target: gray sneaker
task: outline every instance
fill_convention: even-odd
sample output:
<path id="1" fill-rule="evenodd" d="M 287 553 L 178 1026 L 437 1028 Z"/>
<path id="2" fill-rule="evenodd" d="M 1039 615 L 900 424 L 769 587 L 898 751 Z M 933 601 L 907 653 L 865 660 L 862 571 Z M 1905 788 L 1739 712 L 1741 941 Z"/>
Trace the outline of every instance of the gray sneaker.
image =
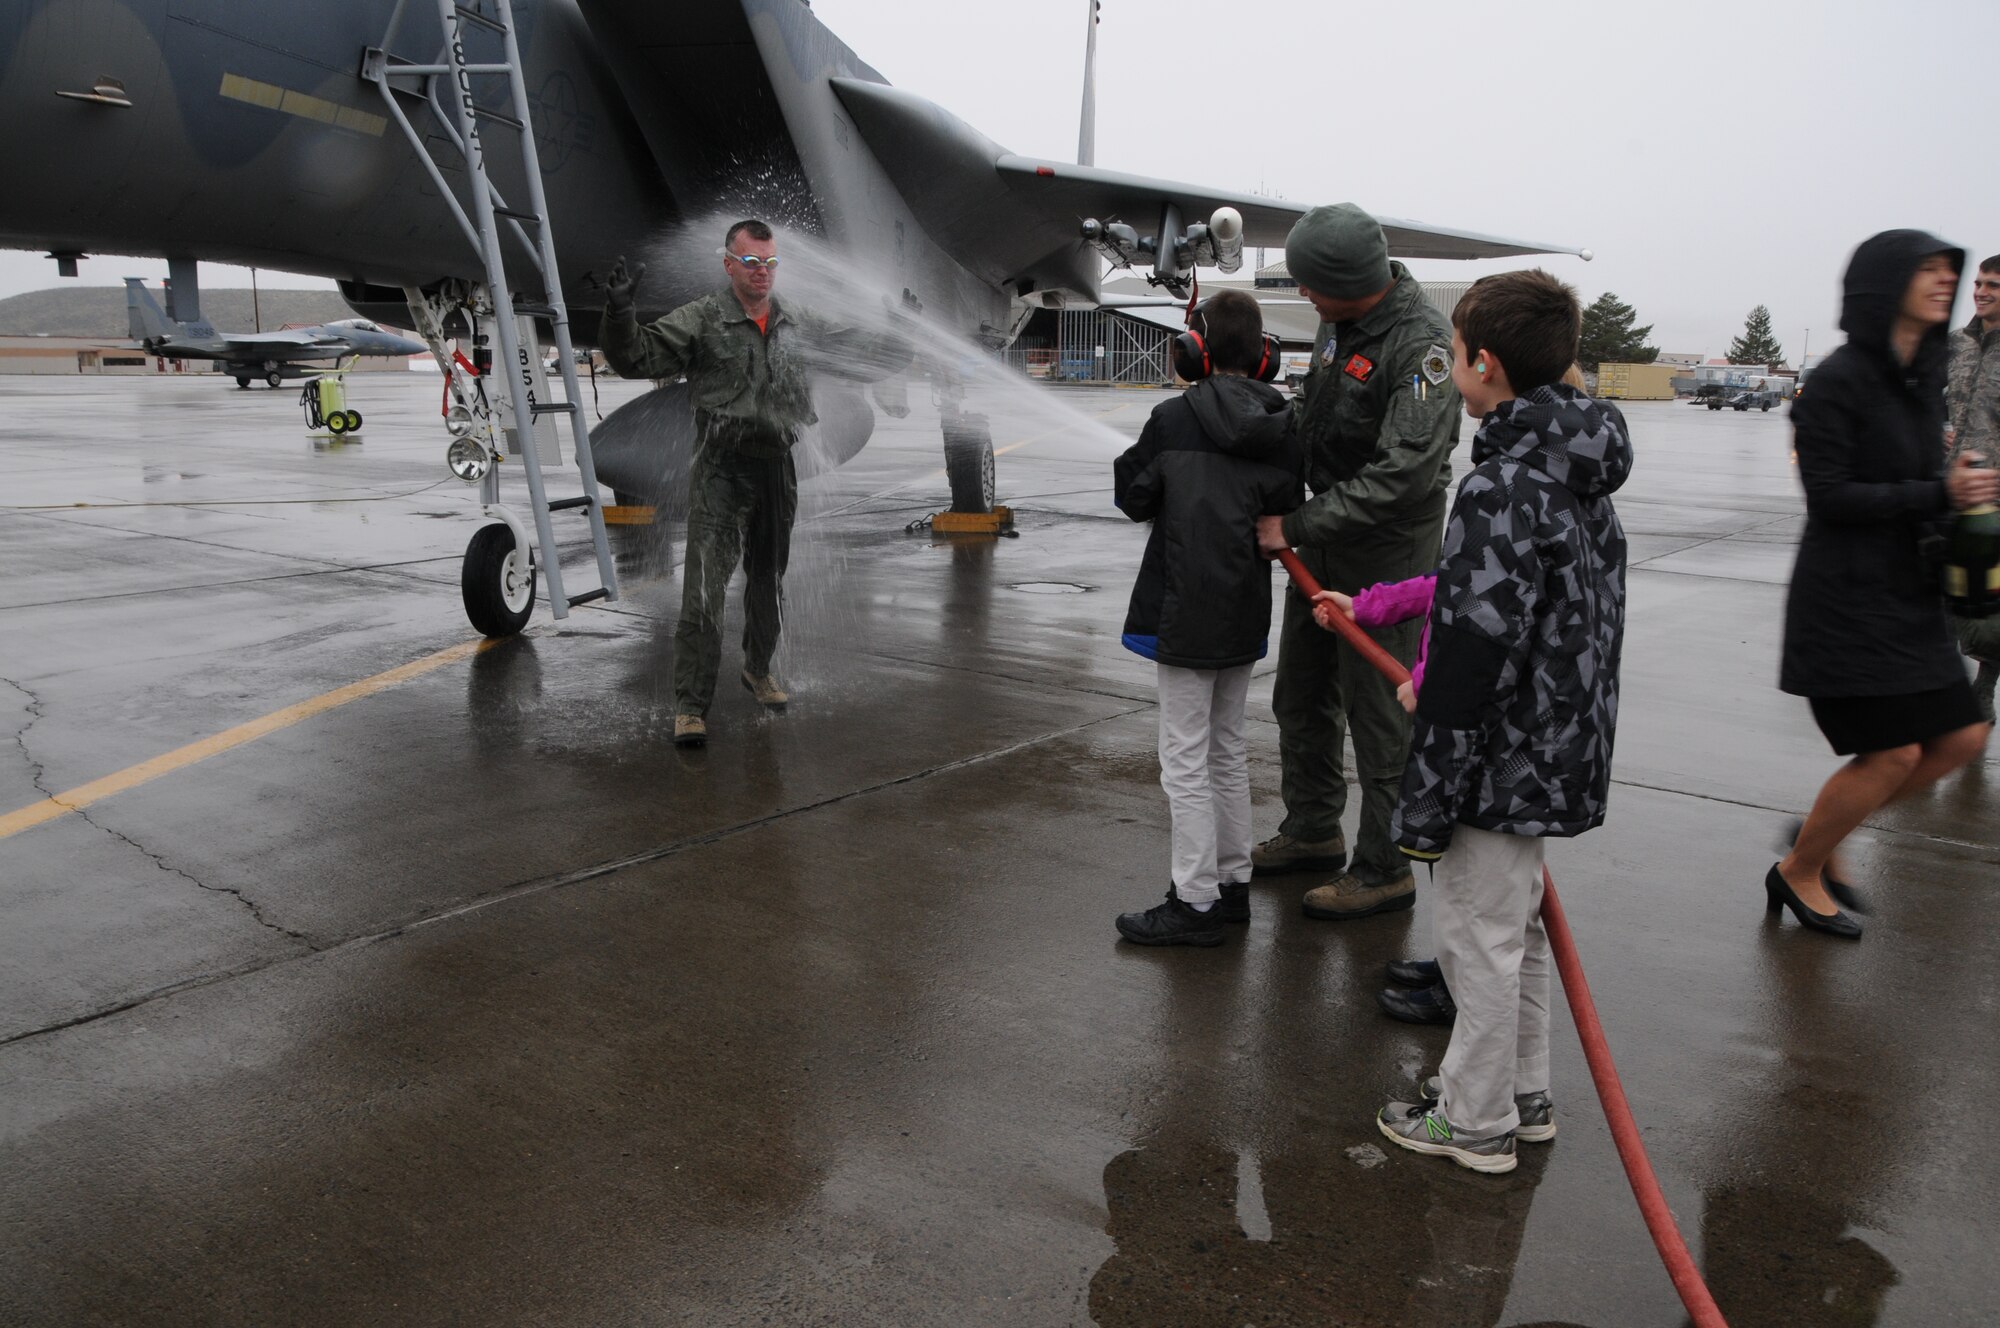
<path id="1" fill-rule="evenodd" d="M 1307 891 L 1303 898 L 1303 910 L 1308 917 L 1326 920 L 1349 920 L 1413 907 L 1415 902 L 1415 883 L 1413 875 L 1405 875 L 1384 883 L 1367 883 L 1350 871 L 1332 881 Z"/>
<path id="2" fill-rule="evenodd" d="M 1514 1136 L 1522 1142 L 1545 1142 L 1553 1139 L 1557 1132 L 1551 1095 L 1545 1090 L 1516 1095 L 1514 1100 L 1520 1120 Z M 1433 1076 L 1422 1082 L 1419 1088 L 1422 1105 L 1427 1108 L 1434 1108 L 1442 1098 L 1441 1077 Z"/>
<path id="3" fill-rule="evenodd" d="M 1303 871 L 1339 872 L 1346 864 L 1347 858 L 1344 835 L 1337 829 L 1331 838 L 1315 841 L 1300 840 L 1283 833 L 1278 834 L 1255 846 L 1252 855 L 1253 875 L 1266 876 Z"/>
<path id="4" fill-rule="evenodd" d="M 1514 1132 L 1508 1132 L 1480 1139 L 1470 1139 L 1456 1133 L 1451 1125 L 1435 1107 L 1391 1101 L 1378 1113 L 1377 1124 L 1382 1134 L 1402 1147 L 1421 1153 L 1448 1157 L 1463 1167 L 1485 1173 L 1511 1172 L 1517 1165 Z"/>

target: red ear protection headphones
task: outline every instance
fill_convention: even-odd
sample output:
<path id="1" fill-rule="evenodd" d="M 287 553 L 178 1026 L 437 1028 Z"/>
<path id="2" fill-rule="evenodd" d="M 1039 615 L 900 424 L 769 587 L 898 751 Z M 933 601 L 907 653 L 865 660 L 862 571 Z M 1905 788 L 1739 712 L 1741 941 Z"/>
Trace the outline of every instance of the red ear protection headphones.
<path id="1" fill-rule="evenodd" d="M 1200 381 L 1214 372 L 1204 333 L 1206 322 L 1204 309 L 1196 309 L 1188 330 L 1176 336 L 1173 342 L 1174 370 L 1179 377 L 1191 383 Z M 1274 381 L 1281 368 L 1281 343 L 1277 337 L 1267 332 L 1262 334 L 1262 352 L 1260 360 L 1250 376 L 1258 381 L 1266 383 Z"/>

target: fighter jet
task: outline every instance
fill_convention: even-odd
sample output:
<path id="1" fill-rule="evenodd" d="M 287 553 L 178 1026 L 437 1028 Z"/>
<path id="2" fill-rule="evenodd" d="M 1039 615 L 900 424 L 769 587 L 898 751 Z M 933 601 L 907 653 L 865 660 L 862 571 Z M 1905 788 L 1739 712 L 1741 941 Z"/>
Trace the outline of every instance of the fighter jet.
<path id="1" fill-rule="evenodd" d="M 568 307 L 572 339 L 591 343 L 602 294 L 595 275 L 679 228 L 753 215 L 831 246 L 911 316 L 995 348 L 1011 343 L 1036 310 L 1094 301 L 1104 263 L 1147 269 L 1160 288 L 1180 294 L 1198 265 L 1236 266 L 1245 245 L 1279 245 L 1305 205 L 1011 153 L 937 105 L 892 86 L 819 22 L 805 0 L 511 0 L 511 31 L 492 0 L 353 0 L 312 6 L 247 0 L 0 0 L 0 136 L 11 184 L 0 196 L 0 245 L 46 250 L 68 275 L 89 252 L 162 256 L 191 298 L 197 258 L 332 277 L 361 316 L 438 330 L 436 303 L 457 287 L 491 285 L 466 212 L 473 210 L 462 123 L 475 123 L 508 239 L 503 260 L 508 292 L 530 308 Z M 616 417 L 592 431 L 596 473 L 614 489 L 648 497 L 670 494 L 693 432 L 629 428 L 621 458 Z M 1384 223 L 1396 255 L 1465 259 L 1581 250 L 1402 221 Z M 947 415 L 944 443 L 955 507 L 984 511 L 994 497 L 991 438 Z M 656 261 L 639 297 L 644 319 L 719 285 L 710 241 L 678 263 Z M 868 440 L 875 416 L 861 393 L 832 385 L 819 452 L 846 458 Z M 505 35 L 517 40 L 527 116 L 496 79 L 446 78 L 443 69 L 493 68 Z M 547 213 L 524 217 L 525 154 L 498 150 L 509 134 L 532 136 Z M 555 270 L 544 277 L 529 230 L 555 238 Z M 687 420 L 685 402 L 666 401 L 652 415 Z"/>
<path id="2" fill-rule="evenodd" d="M 308 365 L 360 356 L 407 357 L 428 353 L 426 344 L 387 332 L 371 321 L 359 318 L 266 333 L 218 333 L 204 317 L 186 322 L 171 320 L 139 278 L 125 278 L 130 336 L 152 354 L 170 358 L 219 360 L 241 388 L 248 388 L 253 378 L 261 378 L 275 389 L 287 378 L 303 377 L 310 372 Z"/>

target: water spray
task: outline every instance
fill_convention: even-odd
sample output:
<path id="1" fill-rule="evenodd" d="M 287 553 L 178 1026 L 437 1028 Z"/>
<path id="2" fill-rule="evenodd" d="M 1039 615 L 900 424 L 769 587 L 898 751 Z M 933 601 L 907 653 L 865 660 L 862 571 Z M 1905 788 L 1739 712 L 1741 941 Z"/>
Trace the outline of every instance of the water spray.
<path id="1" fill-rule="evenodd" d="M 1647 1156 L 1599 1019 L 1552 876 L 1543 866 L 1544 897 L 1541 917 L 1583 1051 L 1615 1144 L 1646 1227 L 1695 1328 L 1728 1328 L 1677 1227 Z M 1411 679 L 1407 670 L 1348 617 L 1335 611 L 1323 620 L 1369 664 L 1398 688 Z M 1276 554 L 1298 591 L 1310 601 L 1323 589 L 1289 547 Z"/>

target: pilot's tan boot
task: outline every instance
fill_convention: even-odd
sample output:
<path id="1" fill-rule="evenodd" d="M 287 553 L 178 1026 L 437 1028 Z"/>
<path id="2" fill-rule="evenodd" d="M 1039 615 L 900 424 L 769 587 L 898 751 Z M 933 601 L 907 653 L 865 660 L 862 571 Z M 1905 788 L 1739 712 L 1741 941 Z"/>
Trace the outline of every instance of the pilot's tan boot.
<path id="1" fill-rule="evenodd" d="M 746 668 L 741 675 L 742 683 L 760 705 L 775 711 L 784 711 L 789 699 L 788 694 L 779 687 L 773 674 L 753 675 Z"/>
<path id="2" fill-rule="evenodd" d="M 674 722 L 674 744 L 678 747 L 697 747 L 705 745 L 707 735 L 704 717 L 688 714 L 676 714 Z"/>
<path id="3" fill-rule="evenodd" d="M 1413 907 L 1415 900 L 1414 874 L 1405 874 L 1385 882 L 1364 881 L 1350 872 L 1305 893 L 1302 908 L 1308 917 L 1326 920 L 1349 920 Z"/>
<path id="4" fill-rule="evenodd" d="M 1261 877 L 1299 871 L 1339 872 L 1346 864 L 1346 849 L 1343 834 L 1337 829 L 1332 837 L 1321 841 L 1303 841 L 1281 833 L 1256 845 L 1252 853 L 1253 874 Z"/>

